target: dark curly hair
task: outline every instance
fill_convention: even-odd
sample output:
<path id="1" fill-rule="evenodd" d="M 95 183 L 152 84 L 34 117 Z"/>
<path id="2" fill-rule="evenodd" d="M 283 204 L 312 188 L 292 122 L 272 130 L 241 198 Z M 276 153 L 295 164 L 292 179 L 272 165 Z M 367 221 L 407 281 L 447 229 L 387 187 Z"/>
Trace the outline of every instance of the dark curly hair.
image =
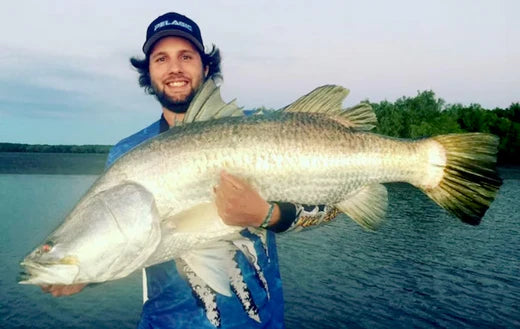
<path id="1" fill-rule="evenodd" d="M 221 71 L 221 61 L 220 50 L 214 45 L 212 45 L 212 49 L 207 53 L 200 53 L 201 56 L 203 67 L 208 67 L 208 74 L 205 80 L 211 77 L 216 81 L 222 80 L 223 78 Z M 138 81 L 140 87 L 143 87 L 146 93 L 152 95 L 156 95 L 151 84 L 151 80 L 149 70 L 149 54 L 147 54 L 144 59 L 136 57 L 131 57 L 130 60 L 131 65 L 136 69 L 139 74 Z"/>

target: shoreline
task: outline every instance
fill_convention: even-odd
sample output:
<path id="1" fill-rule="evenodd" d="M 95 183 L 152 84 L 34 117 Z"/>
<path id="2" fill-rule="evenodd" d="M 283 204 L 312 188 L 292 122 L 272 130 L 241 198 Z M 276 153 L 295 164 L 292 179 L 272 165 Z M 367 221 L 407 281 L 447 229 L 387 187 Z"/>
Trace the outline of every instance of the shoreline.
<path id="1" fill-rule="evenodd" d="M 0 152 L 0 174 L 48 174 L 73 175 L 75 174 L 98 175 L 102 173 L 105 167 L 107 153 L 65 153 L 11 152 Z"/>

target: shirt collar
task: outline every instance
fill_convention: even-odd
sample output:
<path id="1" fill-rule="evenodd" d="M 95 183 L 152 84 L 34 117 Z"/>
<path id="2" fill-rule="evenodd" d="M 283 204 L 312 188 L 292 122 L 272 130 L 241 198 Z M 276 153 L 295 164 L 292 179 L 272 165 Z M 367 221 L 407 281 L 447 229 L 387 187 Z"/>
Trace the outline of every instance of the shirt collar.
<path id="1" fill-rule="evenodd" d="M 164 114 L 162 114 L 160 119 L 159 121 L 160 129 L 160 133 L 167 131 L 169 128 L 168 122 L 166 120 L 164 116 Z"/>

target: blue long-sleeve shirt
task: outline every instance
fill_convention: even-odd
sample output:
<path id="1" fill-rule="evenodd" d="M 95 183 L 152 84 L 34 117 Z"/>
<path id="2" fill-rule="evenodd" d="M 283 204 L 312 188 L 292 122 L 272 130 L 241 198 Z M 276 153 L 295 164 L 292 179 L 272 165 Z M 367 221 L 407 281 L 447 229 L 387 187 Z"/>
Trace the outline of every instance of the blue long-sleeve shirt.
<path id="1" fill-rule="evenodd" d="M 251 242 L 256 254 L 256 269 L 241 251 L 237 251 L 234 258 L 238 266 L 235 273 L 247 288 L 246 303 L 244 299 L 244 295 L 236 292 L 229 297 L 211 291 L 209 296 L 200 292 L 200 283 L 194 274 L 186 271 L 185 264 L 176 264 L 173 260 L 146 268 L 144 272 L 144 296 L 145 300 L 138 328 L 214 328 L 218 326 L 222 328 L 284 328 L 283 318 L 284 310 L 282 286 L 278 265 L 278 259 L 274 233 L 268 230 L 265 246 L 259 236 L 244 230 L 241 234 Z M 162 118 L 138 132 L 122 140 L 111 149 L 107 161 L 107 167 L 128 151 L 143 142 L 169 129 L 166 119 Z M 266 289 L 263 279 L 268 284 Z M 257 314 L 252 318 L 251 313 Z"/>

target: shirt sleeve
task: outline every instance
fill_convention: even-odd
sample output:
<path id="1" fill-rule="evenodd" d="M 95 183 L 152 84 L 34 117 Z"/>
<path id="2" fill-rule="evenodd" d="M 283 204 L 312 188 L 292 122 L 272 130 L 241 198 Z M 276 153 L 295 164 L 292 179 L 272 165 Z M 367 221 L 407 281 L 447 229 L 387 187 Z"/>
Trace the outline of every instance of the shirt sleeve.
<path id="1" fill-rule="evenodd" d="M 281 215 L 280 220 L 274 225 L 268 228 L 268 229 L 277 233 L 303 229 L 304 228 L 317 225 L 328 222 L 335 218 L 339 212 L 337 208 L 325 205 L 305 205 L 280 202 L 276 202 L 280 209 Z"/>

